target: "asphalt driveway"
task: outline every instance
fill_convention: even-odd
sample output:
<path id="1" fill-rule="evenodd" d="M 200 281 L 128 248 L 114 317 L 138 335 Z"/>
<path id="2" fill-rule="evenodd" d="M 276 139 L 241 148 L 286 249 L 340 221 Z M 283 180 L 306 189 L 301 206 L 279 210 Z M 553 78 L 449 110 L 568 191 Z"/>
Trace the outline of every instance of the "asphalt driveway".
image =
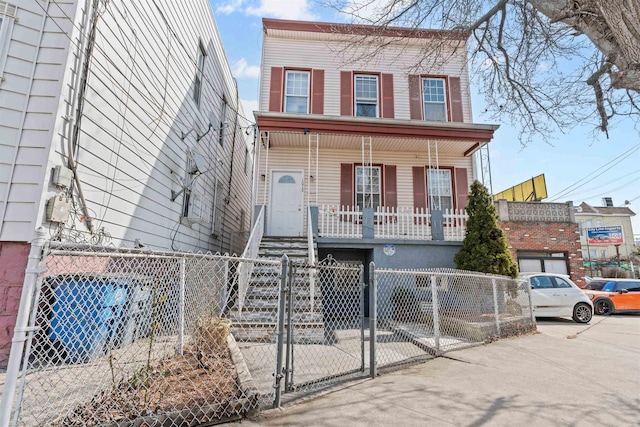
<path id="1" fill-rule="evenodd" d="M 268 411 L 255 420 L 245 420 L 235 424 L 249 426 L 424 426 L 566 426 L 591 425 L 640 426 L 640 316 L 615 315 L 606 317 L 595 316 L 589 325 L 580 325 L 564 319 L 538 320 L 538 334 L 495 342 L 488 345 L 452 352 L 443 357 L 409 368 L 382 375 L 373 380 L 368 380 L 276 410 Z"/>

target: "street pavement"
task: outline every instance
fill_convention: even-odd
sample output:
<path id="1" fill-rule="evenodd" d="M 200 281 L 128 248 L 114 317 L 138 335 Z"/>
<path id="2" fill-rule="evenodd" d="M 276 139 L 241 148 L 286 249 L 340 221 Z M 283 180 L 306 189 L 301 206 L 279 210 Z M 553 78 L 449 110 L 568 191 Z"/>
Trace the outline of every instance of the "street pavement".
<path id="1" fill-rule="evenodd" d="M 640 315 L 615 315 L 605 317 L 595 316 L 588 325 L 577 324 L 568 319 L 538 319 L 538 334 L 503 340 L 477 347 L 451 352 L 442 357 L 354 384 L 273 410 L 265 411 L 256 418 L 233 423 L 244 427 L 265 426 L 496 426 L 640 426 Z"/>

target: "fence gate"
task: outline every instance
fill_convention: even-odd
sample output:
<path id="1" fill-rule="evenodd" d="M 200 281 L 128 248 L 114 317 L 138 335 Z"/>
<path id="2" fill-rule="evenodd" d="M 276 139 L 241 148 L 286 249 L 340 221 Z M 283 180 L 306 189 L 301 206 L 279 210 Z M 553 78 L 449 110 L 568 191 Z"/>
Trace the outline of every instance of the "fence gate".
<path id="1" fill-rule="evenodd" d="M 302 264 L 290 263 L 284 295 L 284 314 L 281 318 L 280 327 L 284 337 L 280 350 L 283 357 L 283 368 L 280 372 L 285 393 L 304 392 L 328 386 L 344 380 L 365 374 L 365 347 L 364 296 L 363 265 L 340 263 L 330 257 L 315 266 Z"/>

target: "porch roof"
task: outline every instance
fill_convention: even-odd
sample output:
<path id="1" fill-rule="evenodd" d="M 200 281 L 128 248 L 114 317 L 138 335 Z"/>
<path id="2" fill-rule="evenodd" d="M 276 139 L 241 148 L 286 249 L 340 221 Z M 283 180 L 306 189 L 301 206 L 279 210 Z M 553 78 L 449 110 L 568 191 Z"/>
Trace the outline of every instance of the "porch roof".
<path id="1" fill-rule="evenodd" d="M 361 136 L 370 136 L 388 143 L 391 150 L 416 150 L 424 147 L 425 142 L 436 140 L 447 151 L 458 152 L 467 156 L 492 139 L 493 134 L 500 125 L 450 122 L 427 122 L 419 120 L 410 120 L 341 116 L 307 115 L 273 112 L 254 112 L 260 131 L 269 131 L 269 141 L 272 146 L 306 146 L 308 140 L 307 133 L 314 133 L 331 136 L 330 140 L 322 140 L 321 146 L 333 145 L 337 148 L 359 147 L 361 143 Z"/>

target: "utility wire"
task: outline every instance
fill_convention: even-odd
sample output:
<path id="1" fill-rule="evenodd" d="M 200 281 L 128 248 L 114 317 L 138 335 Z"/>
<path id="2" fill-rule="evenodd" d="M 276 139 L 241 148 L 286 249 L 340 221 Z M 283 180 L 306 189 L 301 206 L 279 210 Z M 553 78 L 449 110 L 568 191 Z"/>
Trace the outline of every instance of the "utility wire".
<path id="1" fill-rule="evenodd" d="M 550 197 L 549 201 L 553 202 L 566 195 L 571 193 L 571 191 L 591 183 L 594 176 L 598 176 L 614 167 L 616 165 L 626 159 L 627 156 L 639 150 L 640 150 L 640 142 L 626 151 L 600 167 L 579 180 Z"/>

